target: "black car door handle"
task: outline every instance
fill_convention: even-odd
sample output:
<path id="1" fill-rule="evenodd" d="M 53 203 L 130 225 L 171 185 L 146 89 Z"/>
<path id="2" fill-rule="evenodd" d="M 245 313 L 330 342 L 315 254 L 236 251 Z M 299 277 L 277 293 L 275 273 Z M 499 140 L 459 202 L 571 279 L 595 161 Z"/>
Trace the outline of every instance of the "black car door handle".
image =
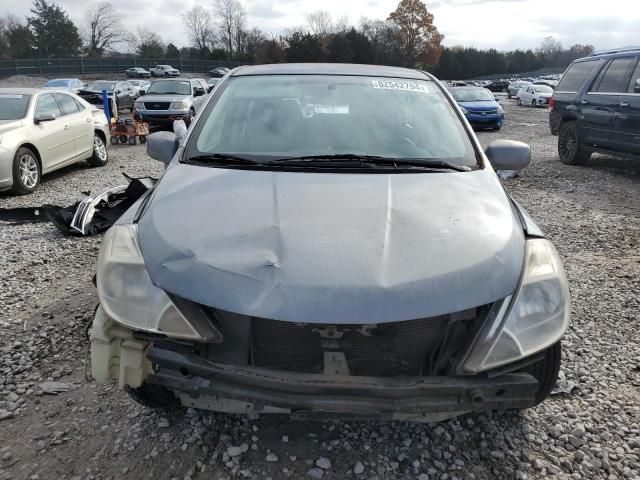
<path id="1" fill-rule="evenodd" d="M 621 102 L 620 101 L 619 106 L 623 108 L 629 107 L 629 103 L 625 102 Z"/>

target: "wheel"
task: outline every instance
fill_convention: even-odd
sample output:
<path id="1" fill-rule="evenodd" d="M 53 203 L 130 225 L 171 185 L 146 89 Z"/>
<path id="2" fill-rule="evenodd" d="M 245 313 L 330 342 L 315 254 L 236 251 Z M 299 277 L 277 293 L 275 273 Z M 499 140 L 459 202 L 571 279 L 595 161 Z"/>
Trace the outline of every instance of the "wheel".
<path id="1" fill-rule="evenodd" d="M 34 152 L 30 149 L 25 147 L 20 147 L 16 152 L 13 163 L 13 181 L 12 192 L 21 195 L 32 193 L 37 187 L 40 182 L 41 176 L 41 167 Z"/>
<path id="2" fill-rule="evenodd" d="M 110 138 L 110 142 L 113 146 L 114 145 L 118 144 L 118 137 L 116 136 L 111 136 Z"/>
<path id="3" fill-rule="evenodd" d="M 108 161 L 108 154 L 106 146 L 104 141 L 100 135 L 96 132 L 94 133 L 93 146 L 93 152 L 91 157 L 86 160 L 88 164 L 93 167 L 100 167 L 105 165 Z"/>
<path id="4" fill-rule="evenodd" d="M 128 140 L 128 137 L 125 135 L 119 135 L 119 139 L 120 143 L 126 144 Z"/>
<path id="5" fill-rule="evenodd" d="M 561 342 L 559 342 L 546 349 L 544 358 L 537 362 L 522 369 L 521 372 L 533 375 L 538 381 L 538 389 L 533 404 L 526 408 L 530 408 L 540 403 L 549 396 L 556 382 L 559 373 L 561 362 Z"/>
<path id="6" fill-rule="evenodd" d="M 136 136 L 130 136 L 128 140 L 129 145 L 136 145 L 137 141 Z"/>
<path id="7" fill-rule="evenodd" d="M 581 149 L 581 140 L 579 130 L 575 121 L 561 123 L 558 139 L 558 151 L 561 162 L 570 165 L 585 165 L 591 156 L 591 152 L 587 152 Z"/>
<path id="8" fill-rule="evenodd" d="M 186 119 L 185 118 L 185 123 L 187 127 L 190 125 L 195 116 L 196 115 L 194 110 L 190 110 L 188 115 Z"/>
<path id="9" fill-rule="evenodd" d="M 522 104 L 521 99 L 519 98 L 517 98 L 517 105 L 521 106 Z"/>
<path id="10" fill-rule="evenodd" d="M 140 135 L 138 138 L 140 143 L 142 144 L 146 143 L 146 135 Z"/>
<path id="11" fill-rule="evenodd" d="M 536 108 L 537 106 L 536 100 L 534 99 L 533 99 L 531 104 L 532 106 L 532 107 Z"/>
<path id="12" fill-rule="evenodd" d="M 507 94 L 509 100 L 510 98 L 511 100 L 512 96 L 510 92 L 509 90 Z"/>
<path id="13" fill-rule="evenodd" d="M 144 383 L 138 388 L 125 387 L 127 392 L 131 398 L 140 404 L 149 408 L 169 408 L 179 406 L 179 402 L 173 393 L 165 387 L 159 385 Z"/>

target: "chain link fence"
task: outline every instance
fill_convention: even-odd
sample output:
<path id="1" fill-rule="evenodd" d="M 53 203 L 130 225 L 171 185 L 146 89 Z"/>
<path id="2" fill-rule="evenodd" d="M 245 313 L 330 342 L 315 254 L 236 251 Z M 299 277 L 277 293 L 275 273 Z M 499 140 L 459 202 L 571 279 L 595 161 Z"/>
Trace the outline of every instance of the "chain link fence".
<path id="1" fill-rule="evenodd" d="M 144 59 L 129 57 L 105 57 L 101 58 L 32 59 L 22 59 L 0 60 L 0 77 L 8 77 L 14 75 L 67 76 L 72 75 L 122 73 L 128 68 L 137 67 L 148 69 L 160 64 L 168 64 L 184 73 L 204 73 L 216 67 L 222 66 L 233 68 L 243 64 L 239 62 L 228 61 L 179 59 Z"/>

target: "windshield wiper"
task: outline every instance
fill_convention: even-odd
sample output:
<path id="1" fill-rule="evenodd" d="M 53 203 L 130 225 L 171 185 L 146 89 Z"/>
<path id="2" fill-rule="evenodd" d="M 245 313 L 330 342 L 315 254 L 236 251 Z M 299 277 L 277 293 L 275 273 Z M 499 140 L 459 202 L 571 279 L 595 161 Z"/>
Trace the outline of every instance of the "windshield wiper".
<path id="1" fill-rule="evenodd" d="M 222 164 L 245 165 L 264 165 L 264 163 L 256 161 L 243 157 L 221 153 L 212 153 L 214 154 L 198 155 L 186 158 L 182 163 L 215 163 Z"/>
<path id="2" fill-rule="evenodd" d="M 282 158 L 268 163 L 273 164 L 282 164 L 304 162 L 316 162 L 320 163 L 327 162 L 347 162 L 352 163 L 355 161 L 381 166 L 391 166 L 395 168 L 399 166 L 405 166 L 420 167 L 432 169 L 452 170 L 462 172 L 471 171 L 470 167 L 453 163 L 448 161 L 431 159 L 409 158 L 399 158 L 370 155 L 346 154 L 330 154 L 328 155 L 312 155 L 296 157 L 290 157 Z"/>

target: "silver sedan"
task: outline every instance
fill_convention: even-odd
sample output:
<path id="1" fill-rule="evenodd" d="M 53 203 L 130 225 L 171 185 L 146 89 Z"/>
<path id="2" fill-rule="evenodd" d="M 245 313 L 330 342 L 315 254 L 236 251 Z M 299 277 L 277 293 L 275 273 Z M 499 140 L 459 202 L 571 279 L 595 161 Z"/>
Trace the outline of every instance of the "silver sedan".
<path id="1" fill-rule="evenodd" d="M 10 189 L 17 194 L 27 194 L 33 192 L 41 181 L 42 175 L 74 163 L 86 160 L 90 166 L 104 166 L 108 160 L 107 146 L 110 136 L 108 123 L 104 113 L 74 94 L 67 92 L 28 88 L 0 88 L 0 191 Z"/>

